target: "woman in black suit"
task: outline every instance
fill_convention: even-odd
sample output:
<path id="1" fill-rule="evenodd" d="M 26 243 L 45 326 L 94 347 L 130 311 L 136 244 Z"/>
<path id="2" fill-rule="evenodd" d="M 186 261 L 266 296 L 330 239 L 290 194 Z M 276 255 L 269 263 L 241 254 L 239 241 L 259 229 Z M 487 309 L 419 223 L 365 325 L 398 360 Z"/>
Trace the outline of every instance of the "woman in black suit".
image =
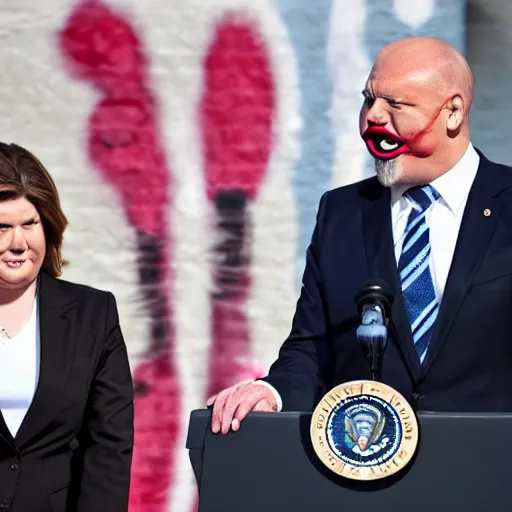
<path id="1" fill-rule="evenodd" d="M 64 229 L 67 224 L 54 183 L 45 168 L 31 153 L 16 145 L 0 144 L 0 508 L 14 512 L 125 512 L 128 507 L 129 479 L 133 444 L 133 389 L 126 349 L 120 327 L 115 299 L 112 294 L 58 279 L 62 268 L 61 248 Z"/>

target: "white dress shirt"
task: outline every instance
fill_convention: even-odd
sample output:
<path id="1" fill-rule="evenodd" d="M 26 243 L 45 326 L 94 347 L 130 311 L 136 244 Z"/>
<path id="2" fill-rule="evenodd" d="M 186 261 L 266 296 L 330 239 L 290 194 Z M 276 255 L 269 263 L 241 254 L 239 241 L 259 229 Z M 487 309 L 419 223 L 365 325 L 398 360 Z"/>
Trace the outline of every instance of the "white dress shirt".
<path id="1" fill-rule="evenodd" d="M 427 210 L 426 221 L 429 228 L 431 251 L 429 263 L 437 300 L 441 303 L 457 240 L 462 218 L 469 193 L 478 169 L 480 157 L 470 142 L 464 155 L 454 167 L 431 183 L 441 197 Z M 400 258 L 404 234 L 407 224 L 408 217 L 412 209 L 412 202 L 403 194 L 410 186 L 393 186 L 391 190 L 391 215 L 395 254 L 397 265 Z M 256 382 L 266 386 L 273 392 L 278 404 L 278 411 L 282 410 L 282 401 L 280 395 L 274 387 L 263 381 Z"/>
<path id="2" fill-rule="evenodd" d="M 453 256 L 461 222 L 470 189 L 476 176 L 480 158 L 473 146 L 469 144 L 465 154 L 453 168 L 435 180 L 431 184 L 441 196 L 426 212 L 426 222 L 429 228 L 431 251 L 429 264 L 437 299 L 440 304 L 442 298 Z M 409 214 L 412 209 L 412 202 L 402 194 L 407 190 L 408 186 L 397 186 L 391 188 L 391 215 L 395 253 L 397 265 L 401 254 L 402 244 Z"/>
<path id="3" fill-rule="evenodd" d="M 10 339 L 0 343 L 0 408 L 5 421 L 14 438 L 29 408 L 34 396 L 38 381 L 39 373 L 39 356 L 40 350 L 38 308 L 38 301 L 36 297 L 30 318 L 23 328 L 14 336 Z"/>

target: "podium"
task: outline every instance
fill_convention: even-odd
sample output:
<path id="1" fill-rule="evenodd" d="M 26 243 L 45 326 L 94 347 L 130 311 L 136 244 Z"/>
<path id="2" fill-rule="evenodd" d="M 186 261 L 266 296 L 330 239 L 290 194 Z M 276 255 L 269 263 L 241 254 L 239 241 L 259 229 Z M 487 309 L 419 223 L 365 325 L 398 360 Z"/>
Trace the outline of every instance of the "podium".
<path id="1" fill-rule="evenodd" d="M 316 456 L 310 440 L 311 413 L 293 412 L 269 413 L 249 413 L 238 432 L 225 435 L 211 433 L 210 425 L 210 409 L 191 411 L 187 445 L 199 492 L 199 512 L 325 512 L 345 510 L 371 510 L 401 512 L 440 512 L 449 511 L 512 512 L 512 444 L 507 437 L 512 430 L 512 414 L 418 413 L 420 437 L 416 455 L 406 468 L 391 477 L 369 482 L 362 482 L 346 479 L 331 472 Z"/>

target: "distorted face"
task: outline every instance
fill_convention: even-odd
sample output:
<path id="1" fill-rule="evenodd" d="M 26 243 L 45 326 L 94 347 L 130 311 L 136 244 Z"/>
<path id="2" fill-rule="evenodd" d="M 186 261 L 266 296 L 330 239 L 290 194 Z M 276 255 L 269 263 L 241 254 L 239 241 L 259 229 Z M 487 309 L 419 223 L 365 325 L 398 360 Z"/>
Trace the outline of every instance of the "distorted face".
<path id="1" fill-rule="evenodd" d="M 357 442 L 359 446 L 362 451 L 365 451 L 368 445 L 369 439 L 368 437 L 363 435 L 358 438 Z"/>
<path id="2" fill-rule="evenodd" d="M 364 101 L 360 114 L 360 133 L 369 151 L 374 158 L 377 174 L 381 183 L 385 186 L 390 186 L 396 183 L 414 181 L 413 174 L 421 169 L 442 144 L 447 135 L 445 119 L 441 115 L 448 98 L 444 97 L 440 87 L 430 72 L 413 72 L 406 66 L 400 67 L 397 63 L 385 61 L 376 63 L 363 90 Z"/>
<path id="3" fill-rule="evenodd" d="M 37 277 L 42 266 L 46 252 L 46 242 L 41 218 L 35 206 L 24 197 L 0 202 L 0 289 L 19 289 L 30 285 Z"/>

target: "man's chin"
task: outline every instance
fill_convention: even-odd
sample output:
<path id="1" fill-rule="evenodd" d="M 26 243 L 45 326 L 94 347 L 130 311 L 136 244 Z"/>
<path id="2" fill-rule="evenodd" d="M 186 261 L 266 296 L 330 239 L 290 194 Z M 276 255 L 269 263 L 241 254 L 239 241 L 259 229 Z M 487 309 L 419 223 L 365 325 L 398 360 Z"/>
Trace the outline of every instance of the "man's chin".
<path id="1" fill-rule="evenodd" d="M 400 175 L 398 163 L 396 158 L 394 159 L 385 159 L 387 160 L 376 159 L 374 160 L 375 164 L 375 169 L 379 183 L 385 187 L 391 187 L 397 183 L 399 179 Z"/>

